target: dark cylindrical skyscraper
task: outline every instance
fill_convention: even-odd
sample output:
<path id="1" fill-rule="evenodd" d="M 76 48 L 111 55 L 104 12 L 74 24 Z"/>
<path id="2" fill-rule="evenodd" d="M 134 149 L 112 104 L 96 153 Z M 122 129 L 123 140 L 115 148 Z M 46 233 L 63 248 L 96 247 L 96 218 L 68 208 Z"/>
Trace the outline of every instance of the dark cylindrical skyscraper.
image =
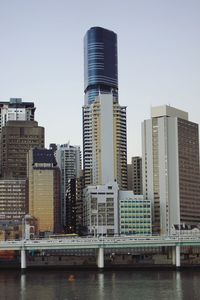
<path id="1" fill-rule="evenodd" d="M 108 93 L 112 92 L 114 97 L 114 101 L 118 102 L 118 75 L 117 52 L 117 35 L 112 31 L 99 27 L 91 27 L 87 32 L 84 38 L 84 84 L 85 100 L 85 104 L 90 104 L 94 101 L 96 96 L 100 93 Z"/>

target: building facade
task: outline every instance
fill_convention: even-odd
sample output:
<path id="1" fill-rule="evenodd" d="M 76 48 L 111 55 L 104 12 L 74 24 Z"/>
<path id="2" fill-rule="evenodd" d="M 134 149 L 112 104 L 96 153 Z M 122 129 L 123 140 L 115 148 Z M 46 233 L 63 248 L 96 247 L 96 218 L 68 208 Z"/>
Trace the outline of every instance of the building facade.
<path id="1" fill-rule="evenodd" d="M 16 179 L 27 178 L 27 166 L 26 159 L 29 149 L 36 147 L 43 148 L 44 146 L 44 128 L 39 126 L 36 121 L 8 121 L 4 127 L 2 127 L 2 131 L 0 139 L 0 150 L 1 174 L 3 178 Z"/>
<path id="2" fill-rule="evenodd" d="M 0 101 L 0 132 L 1 134 L 2 127 L 5 126 L 8 121 L 34 121 L 35 107 L 33 102 L 22 102 L 22 98 L 10 98 L 10 101 Z"/>
<path id="3" fill-rule="evenodd" d="M 91 27 L 87 32 L 84 38 L 84 83 L 85 101 L 85 105 L 90 104 L 95 101 L 97 95 L 105 93 L 113 93 L 114 102 L 118 102 L 118 73 L 117 50 L 117 35 L 112 31 L 99 27 Z"/>
<path id="4" fill-rule="evenodd" d="M 131 164 L 128 164 L 127 168 L 128 180 L 128 190 L 132 190 L 133 191 L 135 195 L 141 195 L 143 194 L 142 183 L 142 158 L 137 156 L 131 158 Z"/>
<path id="5" fill-rule="evenodd" d="M 30 150 L 28 154 L 28 173 L 29 195 L 29 214 L 37 219 L 38 231 L 42 234 L 59 232 L 61 229 L 60 222 L 61 224 L 60 191 L 60 170 L 57 166 L 57 163 L 52 150 L 42 149 L 35 148 Z"/>
<path id="6" fill-rule="evenodd" d="M 57 150 L 55 151 L 56 155 L 56 159 L 59 167 L 61 171 L 61 192 L 62 214 L 62 222 L 64 227 L 66 227 L 68 222 L 66 218 L 67 214 L 71 213 L 66 209 L 70 209 L 69 203 L 67 203 L 66 193 L 68 185 L 69 184 L 71 179 L 80 178 L 81 172 L 81 153 L 80 146 L 75 146 L 71 145 L 68 143 L 60 145 L 57 145 Z"/>
<path id="7" fill-rule="evenodd" d="M 151 201 L 149 200 L 144 199 L 143 195 L 135 195 L 134 196 L 133 191 L 119 191 L 119 231 L 121 235 L 139 235 L 137 236 L 152 235 L 151 212 Z"/>
<path id="8" fill-rule="evenodd" d="M 82 235 L 84 230 L 83 229 L 83 194 L 84 182 L 84 178 L 81 176 L 82 177 L 69 179 L 68 182 L 66 192 L 66 233 L 78 233 L 76 234 Z"/>
<path id="9" fill-rule="evenodd" d="M 113 101 L 113 94 L 100 94 L 92 104 L 83 107 L 83 159 L 85 182 L 85 186 L 91 185 L 103 185 L 116 180 L 120 189 L 127 189 L 127 147 L 126 124 L 126 107 L 121 106 Z"/>
<path id="10" fill-rule="evenodd" d="M 119 222 L 118 209 L 118 192 L 119 188 L 116 182 L 105 185 L 93 186 L 89 186 L 83 190 L 83 205 L 84 211 L 83 215 L 84 225 L 88 228 L 88 233 L 94 236 L 101 235 L 110 235 L 119 234 L 119 225 L 118 220 Z"/>
<path id="11" fill-rule="evenodd" d="M 199 142 L 198 125 L 188 120 L 188 113 L 169 106 L 160 106 L 151 109 L 151 119 L 144 121 L 142 125 L 142 147 L 143 169 L 143 192 L 146 198 L 151 200 L 152 206 L 152 214 L 153 232 L 161 234 L 169 234 L 173 224 L 182 224 L 182 223 L 194 225 L 200 223 L 200 184 L 199 161 Z"/>
<path id="12" fill-rule="evenodd" d="M 21 224 L 23 216 L 25 215 L 28 210 L 28 191 L 27 180 L 25 179 L 21 180 L 15 179 L 11 180 L 1 179 L 0 182 L 0 221 L 9 221 L 13 222 L 19 221 Z"/>

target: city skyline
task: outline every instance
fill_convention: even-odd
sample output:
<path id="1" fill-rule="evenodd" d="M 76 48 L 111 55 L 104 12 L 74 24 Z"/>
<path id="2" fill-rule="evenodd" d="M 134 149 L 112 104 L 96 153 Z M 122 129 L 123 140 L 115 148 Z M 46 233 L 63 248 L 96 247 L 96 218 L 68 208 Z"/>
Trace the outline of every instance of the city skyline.
<path id="1" fill-rule="evenodd" d="M 0 3 L 0 32 L 2 39 L 2 46 L 0 50 L 0 61 L 1 65 L 0 78 L 1 86 L 0 101 L 8 101 L 13 97 L 20 98 L 24 101 L 33 101 L 37 109 L 35 118 L 38 123 L 46 129 L 46 148 L 51 143 L 63 144 L 70 140 L 71 144 L 82 145 L 81 108 L 84 102 L 83 61 L 83 39 L 87 30 L 94 26 L 104 27 L 115 32 L 118 37 L 118 50 L 119 100 L 121 105 L 127 105 L 128 153 L 128 163 L 132 156 L 141 155 L 141 122 L 148 118 L 151 106 L 167 104 L 189 112 L 189 118 L 195 122 L 200 123 L 198 100 L 200 96 L 199 82 L 200 76 L 200 63 L 199 56 L 200 44 L 198 39 L 200 28 L 200 22 L 198 14 L 200 3 L 196 1 L 181 1 L 162 3 L 158 1 L 126 1 L 117 4 L 113 0 L 107 1 L 102 1 L 97 11 L 94 1 L 75 1 L 70 4 L 60 0 L 58 5 L 55 1 L 32 1 L 28 3 L 24 0 Z"/>

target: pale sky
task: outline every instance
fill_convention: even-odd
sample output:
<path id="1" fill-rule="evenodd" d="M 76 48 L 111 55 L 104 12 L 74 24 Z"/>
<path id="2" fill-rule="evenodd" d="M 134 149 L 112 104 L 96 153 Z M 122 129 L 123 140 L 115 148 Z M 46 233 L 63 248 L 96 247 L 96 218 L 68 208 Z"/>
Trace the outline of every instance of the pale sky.
<path id="1" fill-rule="evenodd" d="M 118 37 L 119 103 L 127 106 L 128 144 L 128 162 L 132 156 L 141 155 L 141 122 L 150 117 L 150 110 L 151 106 L 168 104 L 188 112 L 190 121 L 200 123 L 200 0 L 72 0 L 0 0 L 0 101 L 7 101 L 12 97 L 21 98 L 25 101 L 34 101 L 36 106 L 36 118 L 40 126 L 45 126 L 46 144 L 47 149 L 51 142 L 61 144 L 68 142 L 75 145 L 82 145 L 82 107 L 84 103 L 83 70 L 83 38 L 86 32 L 90 27 L 99 26 L 112 30 L 117 33 Z"/>

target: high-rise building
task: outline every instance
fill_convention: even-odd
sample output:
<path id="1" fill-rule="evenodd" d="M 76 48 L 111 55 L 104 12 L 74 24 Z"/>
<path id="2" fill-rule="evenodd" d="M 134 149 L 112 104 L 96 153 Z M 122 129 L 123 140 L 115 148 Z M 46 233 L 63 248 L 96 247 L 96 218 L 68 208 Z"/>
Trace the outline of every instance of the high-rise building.
<path id="1" fill-rule="evenodd" d="M 66 196 L 66 192 L 70 179 L 79 178 L 81 174 L 81 155 L 80 146 L 75 146 L 71 145 L 68 143 L 60 145 L 57 145 L 56 155 L 56 159 L 59 167 L 61 171 L 61 189 L 62 217 L 62 221 L 64 228 L 66 225 L 66 215 L 70 212 L 66 212 L 68 207 L 70 209 L 66 202 L 67 201 Z"/>
<path id="2" fill-rule="evenodd" d="M 44 128 L 39 126 L 36 121 L 8 121 L 5 126 L 2 127 L 1 137 L 0 137 L 1 175 L 5 178 L 13 179 L 17 179 L 26 178 L 27 174 L 27 168 L 26 159 L 29 149 L 36 147 L 43 148 L 44 146 Z"/>
<path id="3" fill-rule="evenodd" d="M 10 101 L 0 101 L 0 132 L 1 134 L 2 127 L 5 126 L 8 121 L 34 121 L 35 107 L 33 102 L 22 102 L 22 98 L 10 98 Z"/>
<path id="4" fill-rule="evenodd" d="M 151 119 L 144 121 L 142 125 L 142 148 L 143 170 L 143 192 L 146 198 L 151 200 L 152 204 L 152 214 L 153 232 L 163 234 L 169 234 L 173 224 L 190 224 L 194 225 L 200 223 L 200 182 L 199 159 L 199 142 L 198 125 L 188 120 L 188 113 L 166 105 L 151 108 Z"/>
<path id="5" fill-rule="evenodd" d="M 97 95 L 105 93 L 112 93 L 115 102 L 119 101 L 118 100 L 118 74 L 117 51 L 117 35 L 112 31 L 99 27 L 91 27 L 87 32 L 84 38 L 84 81 L 85 101 L 85 105 L 90 104 L 95 101 Z"/>
<path id="6" fill-rule="evenodd" d="M 66 192 L 66 233 L 72 233 L 83 234 L 83 194 L 84 182 L 84 178 L 81 176 L 82 177 L 69 179 L 68 182 Z"/>
<path id="7" fill-rule="evenodd" d="M 91 185 L 103 185 L 109 182 L 117 181 L 120 189 L 127 189 L 127 149 L 126 126 L 126 107 L 114 102 L 112 94 L 100 94 L 92 104 L 83 106 L 83 152 L 84 168 L 85 186 Z"/>
<path id="8" fill-rule="evenodd" d="M 128 190 L 132 190 L 133 191 L 135 195 L 141 195 L 143 194 L 142 187 L 142 158 L 137 156 L 136 157 L 132 157 L 131 162 L 132 163 L 127 165 L 128 183 Z"/>
<path id="9" fill-rule="evenodd" d="M 60 208 L 60 171 L 58 167 L 57 168 L 57 163 L 52 150 L 34 148 L 29 151 L 28 156 L 28 172 L 29 194 L 29 214 L 37 219 L 38 229 L 39 232 L 42 233 L 48 232 L 52 233 L 60 231 L 60 223 L 61 219 Z"/>

